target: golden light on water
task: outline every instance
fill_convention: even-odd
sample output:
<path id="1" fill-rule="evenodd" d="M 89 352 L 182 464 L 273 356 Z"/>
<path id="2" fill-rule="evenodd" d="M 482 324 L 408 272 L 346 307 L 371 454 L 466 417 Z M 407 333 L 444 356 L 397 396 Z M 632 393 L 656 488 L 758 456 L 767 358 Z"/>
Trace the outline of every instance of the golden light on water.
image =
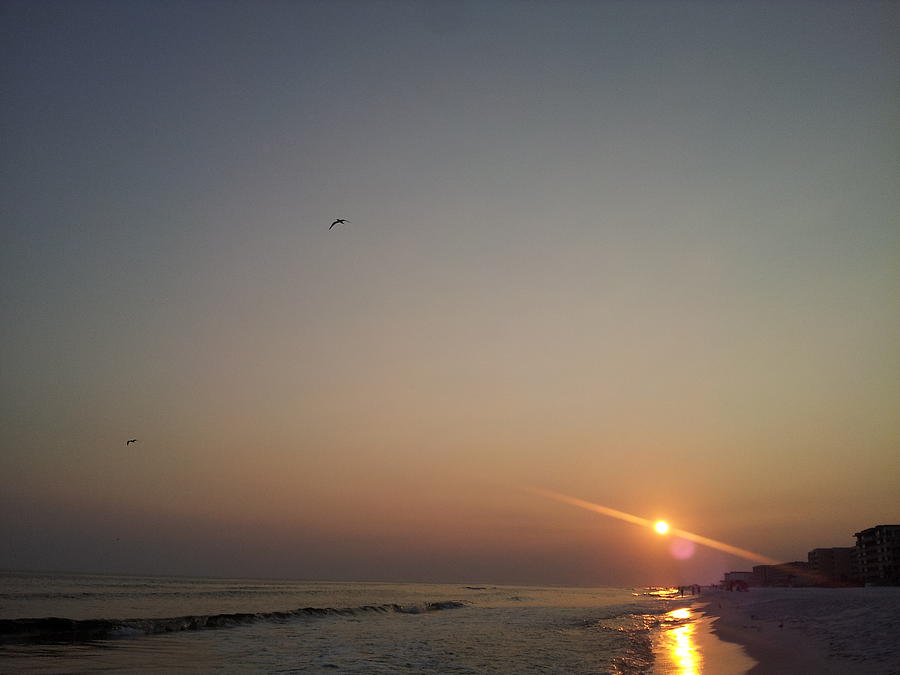
<path id="1" fill-rule="evenodd" d="M 659 534 L 663 535 L 667 533 L 670 529 L 669 525 L 666 521 L 660 520 L 655 523 L 655 529 Z"/>
<path id="2" fill-rule="evenodd" d="M 658 524 L 648 519 L 587 501 L 540 488 L 526 487 L 523 488 L 533 493 L 587 510 L 652 529 L 657 529 Z M 716 540 L 684 530 L 669 527 L 668 532 L 678 537 L 749 560 L 766 564 L 778 564 L 778 560 Z"/>
<path id="3" fill-rule="evenodd" d="M 665 647 L 668 651 L 672 663 L 676 668 L 675 672 L 679 675 L 699 675 L 701 671 L 701 657 L 694 639 L 695 623 L 685 623 L 664 632 L 663 638 Z M 690 618 L 690 609 L 683 608 L 667 613 L 671 618 L 682 620 Z"/>

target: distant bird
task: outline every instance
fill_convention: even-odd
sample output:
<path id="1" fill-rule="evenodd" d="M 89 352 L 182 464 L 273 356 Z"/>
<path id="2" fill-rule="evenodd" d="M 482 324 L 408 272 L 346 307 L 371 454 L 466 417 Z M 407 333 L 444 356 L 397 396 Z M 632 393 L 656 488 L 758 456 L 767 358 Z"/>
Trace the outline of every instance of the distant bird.
<path id="1" fill-rule="evenodd" d="M 127 446 L 138 441 L 138 439 L 131 439 L 126 441 L 126 446 Z"/>
<path id="2" fill-rule="evenodd" d="M 351 222 L 345 219 L 339 219 L 341 218 L 337 219 L 330 225 L 329 230 L 331 230 L 335 225 L 340 224 L 348 223 Z"/>

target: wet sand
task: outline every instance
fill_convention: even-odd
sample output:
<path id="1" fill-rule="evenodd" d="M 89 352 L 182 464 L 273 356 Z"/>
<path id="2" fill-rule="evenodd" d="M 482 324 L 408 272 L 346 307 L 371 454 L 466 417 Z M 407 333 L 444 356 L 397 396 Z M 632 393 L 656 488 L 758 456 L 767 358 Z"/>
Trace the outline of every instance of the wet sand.
<path id="1" fill-rule="evenodd" d="M 654 648 L 655 661 L 653 671 L 654 675 L 745 675 L 756 663 L 740 645 L 720 639 L 713 631 L 712 626 L 714 618 L 705 614 L 705 602 L 696 602 L 689 608 L 690 618 L 683 624 L 665 628 L 660 633 L 655 641 Z"/>
<path id="2" fill-rule="evenodd" d="M 835 674 L 898 675 L 900 668 L 900 588 L 859 588 L 837 589 L 813 588 L 753 588 L 748 592 L 705 591 L 702 597 L 704 612 L 712 623 L 712 632 L 723 641 L 741 646 L 757 663 L 747 671 L 752 675 L 794 675 L 798 673 Z M 720 671 L 710 658 L 705 661 L 706 667 L 695 672 L 724 673 L 728 663 Z"/>

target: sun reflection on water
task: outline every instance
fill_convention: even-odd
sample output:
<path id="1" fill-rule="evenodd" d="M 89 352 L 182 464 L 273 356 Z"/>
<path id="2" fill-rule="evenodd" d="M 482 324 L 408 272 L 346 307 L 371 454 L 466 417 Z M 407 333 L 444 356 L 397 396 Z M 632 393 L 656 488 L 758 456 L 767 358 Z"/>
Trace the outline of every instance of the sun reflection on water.
<path id="1" fill-rule="evenodd" d="M 672 672 L 681 675 L 701 675 L 701 657 L 694 637 L 695 625 L 691 623 L 682 623 L 673 628 L 666 630 L 663 638 L 665 647 L 668 651 L 674 668 Z M 675 620 L 683 621 L 691 618 L 690 608 L 682 608 L 668 612 L 667 616 Z"/>

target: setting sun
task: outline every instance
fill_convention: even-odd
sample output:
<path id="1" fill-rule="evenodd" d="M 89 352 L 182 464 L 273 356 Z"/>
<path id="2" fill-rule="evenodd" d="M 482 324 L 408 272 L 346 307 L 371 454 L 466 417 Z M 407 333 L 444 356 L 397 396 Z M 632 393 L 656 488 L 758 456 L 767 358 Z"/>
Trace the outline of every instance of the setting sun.
<path id="1" fill-rule="evenodd" d="M 655 523 L 655 530 L 660 534 L 666 534 L 669 530 L 669 526 L 667 522 L 660 520 Z"/>

